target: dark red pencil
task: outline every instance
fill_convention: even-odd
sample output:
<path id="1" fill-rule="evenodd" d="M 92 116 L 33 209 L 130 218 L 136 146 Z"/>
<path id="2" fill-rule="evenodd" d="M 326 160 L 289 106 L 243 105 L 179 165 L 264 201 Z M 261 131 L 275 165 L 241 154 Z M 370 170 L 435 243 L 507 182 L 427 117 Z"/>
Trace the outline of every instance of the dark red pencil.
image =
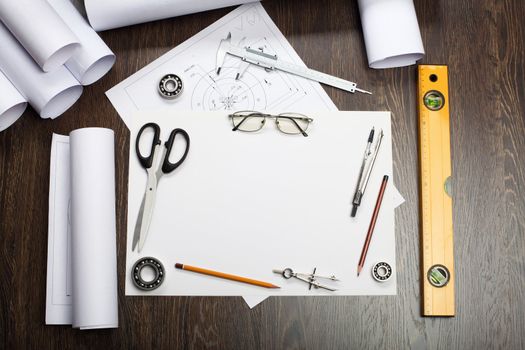
<path id="1" fill-rule="evenodd" d="M 375 226 L 381 205 L 383 197 L 386 187 L 388 180 L 388 175 L 385 175 L 383 178 L 374 210 L 372 216 L 363 248 L 361 254 L 358 265 L 357 272 L 358 277 L 364 265 L 364 264 L 371 239 Z"/>

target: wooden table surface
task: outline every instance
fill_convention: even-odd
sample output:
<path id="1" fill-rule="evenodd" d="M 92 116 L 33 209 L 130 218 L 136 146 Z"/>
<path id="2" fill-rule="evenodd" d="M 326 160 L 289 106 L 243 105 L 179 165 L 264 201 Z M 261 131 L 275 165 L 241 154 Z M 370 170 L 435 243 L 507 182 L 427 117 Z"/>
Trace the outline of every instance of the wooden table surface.
<path id="1" fill-rule="evenodd" d="M 355 81 L 374 92 L 373 96 L 353 95 L 331 88 L 325 88 L 340 110 L 392 110 L 394 179 L 406 202 L 396 212 L 397 297 L 273 297 L 250 311 L 240 297 L 128 297 L 124 295 L 129 132 L 103 92 L 230 11 L 224 9 L 104 32 L 101 36 L 117 55 L 116 65 L 102 80 L 86 88 L 79 102 L 57 120 L 41 120 L 31 109 L 13 126 L 0 135 L 0 348 L 158 348 L 252 348 L 347 349 L 352 347 L 458 349 L 490 348 L 525 349 L 525 24 L 525 2 L 521 0 L 467 0 L 415 1 L 426 54 L 421 63 L 448 64 L 450 72 L 451 138 L 454 187 L 454 229 L 457 315 L 453 318 L 424 318 L 420 317 L 418 161 L 416 98 L 416 67 L 382 70 L 368 69 L 356 0 L 266 0 L 263 6 L 309 67 Z M 67 134 L 74 129 L 91 126 L 111 127 L 116 133 L 117 217 L 119 309 L 119 328 L 113 330 L 79 331 L 67 326 L 44 326 L 45 306 L 50 144 L 53 132 Z"/>

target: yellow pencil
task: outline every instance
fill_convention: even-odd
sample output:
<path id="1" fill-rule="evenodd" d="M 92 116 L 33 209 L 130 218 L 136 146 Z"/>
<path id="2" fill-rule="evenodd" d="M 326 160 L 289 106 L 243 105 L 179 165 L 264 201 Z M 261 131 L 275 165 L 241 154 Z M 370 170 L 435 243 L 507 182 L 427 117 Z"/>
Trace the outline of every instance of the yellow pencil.
<path id="1" fill-rule="evenodd" d="M 221 278 L 240 282 L 258 286 L 266 288 L 280 288 L 280 287 L 270 283 L 252 279 L 234 275 L 215 271 L 207 269 L 192 266 L 179 263 L 175 263 L 175 268 L 194 272 L 208 275 Z"/>

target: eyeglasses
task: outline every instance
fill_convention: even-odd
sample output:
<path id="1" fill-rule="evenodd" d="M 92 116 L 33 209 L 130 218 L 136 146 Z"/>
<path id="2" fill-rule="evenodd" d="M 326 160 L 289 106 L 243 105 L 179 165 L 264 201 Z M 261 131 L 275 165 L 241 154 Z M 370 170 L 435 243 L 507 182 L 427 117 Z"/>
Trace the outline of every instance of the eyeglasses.
<path id="1" fill-rule="evenodd" d="M 284 113 L 277 115 L 265 114 L 254 111 L 239 111 L 229 115 L 229 117 L 232 121 L 233 127 L 232 131 L 256 132 L 262 129 L 266 122 L 267 118 L 275 120 L 275 123 L 278 130 L 286 134 L 301 134 L 305 137 L 309 136 L 306 132 L 309 125 L 313 120 L 313 119 L 301 114 L 295 113 Z"/>

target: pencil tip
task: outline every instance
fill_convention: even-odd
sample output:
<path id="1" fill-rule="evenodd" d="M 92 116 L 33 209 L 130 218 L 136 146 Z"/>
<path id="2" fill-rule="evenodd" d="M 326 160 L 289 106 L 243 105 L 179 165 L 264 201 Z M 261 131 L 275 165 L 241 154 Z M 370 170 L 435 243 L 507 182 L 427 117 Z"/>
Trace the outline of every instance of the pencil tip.
<path id="1" fill-rule="evenodd" d="M 360 267 L 359 265 L 357 270 L 357 274 L 358 278 L 362 269 L 361 265 Z"/>

